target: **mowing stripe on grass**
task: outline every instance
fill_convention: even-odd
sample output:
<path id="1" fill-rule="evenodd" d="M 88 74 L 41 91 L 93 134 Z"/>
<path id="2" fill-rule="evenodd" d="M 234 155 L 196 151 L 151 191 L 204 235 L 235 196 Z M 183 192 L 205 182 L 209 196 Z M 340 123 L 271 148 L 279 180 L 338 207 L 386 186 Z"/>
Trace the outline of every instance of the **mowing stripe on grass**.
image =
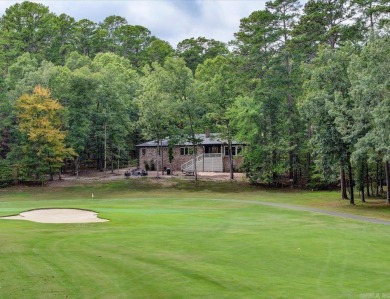
<path id="1" fill-rule="evenodd" d="M 332 216 L 350 219 L 371 223 L 375 224 L 379 224 L 386 225 L 390 226 L 390 221 L 372 218 L 351 214 L 339 212 L 329 211 L 316 208 L 306 207 L 288 204 L 278 203 L 259 201 L 246 200 L 224 199 L 210 199 L 208 200 L 219 201 L 230 202 L 245 203 L 268 206 L 285 209 L 295 210 L 300 211 L 304 211 L 322 214 Z"/>

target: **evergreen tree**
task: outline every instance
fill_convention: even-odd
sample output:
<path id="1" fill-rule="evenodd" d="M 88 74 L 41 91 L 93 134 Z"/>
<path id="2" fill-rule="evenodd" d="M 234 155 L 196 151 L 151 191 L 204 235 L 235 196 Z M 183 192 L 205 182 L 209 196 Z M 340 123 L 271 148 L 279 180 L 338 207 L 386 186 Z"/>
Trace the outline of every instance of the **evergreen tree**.
<path id="1" fill-rule="evenodd" d="M 171 104 L 176 111 L 177 126 L 180 130 L 178 132 L 178 139 L 185 142 L 189 142 L 193 148 L 193 159 L 195 180 L 199 179 L 198 178 L 196 166 L 196 147 L 201 141 L 197 136 L 198 131 L 203 128 L 202 118 L 205 113 L 205 108 L 202 104 L 199 96 L 195 93 L 194 78 L 191 69 L 188 68 L 184 60 L 180 58 L 167 58 L 164 65 L 167 74 L 164 87 L 169 96 Z"/>
<path id="2" fill-rule="evenodd" d="M 46 52 L 51 45 L 52 41 L 52 35 L 54 28 L 55 15 L 49 12 L 49 8 L 41 4 L 26 1 L 21 3 L 17 3 L 7 8 L 5 13 L 0 20 L 0 52 L 2 53 L 0 65 L 4 70 L 19 56 L 27 52 L 39 60 L 44 60 Z"/>
<path id="3" fill-rule="evenodd" d="M 185 60 L 187 67 L 191 69 L 194 74 L 198 65 L 202 63 L 207 59 L 216 57 L 218 55 L 225 55 L 229 53 L 227 46 L 223 42 L 217 41 L 213 39 L 208 39 L 203 37 L 194 38 L 186 39 L 178 43 L 176 51 L 177 55 Z"/>
<path id="4" fill-rule="evenodd" d="M 361 157 L 367 155 L 374 161 L 380 160 L 384 163 L 386 175 L 387 186 L 390 185 L 389 177 L 390 145 L 390 118 L 389 83 L 387 78 L 387 74 L 390 70 L 390 65 L 388 59 L 390 52 L 389 34 L 383 37 L 373 37 L 363 49 L 360 55 L 356 55 L 352 61 L 349 70 L 351 85 L 351 95 L 354 102 L 354 109 L 352 114 L 354 121 L 352 136 L 357 139 L 354 154 L 355 157 Z M 388 187 L 387 192 L 387 202 L 390 203 L 390 192 Z"/>
<path id="5" fill-rule="evenodd" d="M 231 120 L 228 116 L 228 109 L 231 107 L 239 93 L 240 88 L 237 84 L 235 73 L 231 59 L 223 56 L 218 56 L 212 59 L 208 59 L 202 64 L 198 65 L 195 76 L 197 85 L 196 93 L 202 98 L 201 100 L 207 108 L 207 112 L 206 116 L 211 122 L 216 131 L 221 133 L 221 137 L 227 140 L 229 151 L 230 179 L 234 179 L 233 172 L 232 143 L 234 135 L 234 129 L 231 124 Z"/>
<path id="6" fill-rule="evenodd" d="M 137 101 L 139 116 L 138 124 L 144 137 L 148 139 L 156 140 L 157 143 L 156 154 L 157 159 L 163 158 L 161 154 L 162 151 L 161 142 L 167 137 L 174 137 L 175 125 L 174 127 L 175 112 L 176 112 L 171 102 L 170 103 L 171 98 L 166 85 L 168 75 L 166 69 L 156 62 L 150 67 L 145 65 L 144 72 L 144 76 L 141 80 L 141 88 Z M 159 177 L 159 171 L 162 170 L 162 161 L 157 160 L 156 163 L 157 177 Z"/>

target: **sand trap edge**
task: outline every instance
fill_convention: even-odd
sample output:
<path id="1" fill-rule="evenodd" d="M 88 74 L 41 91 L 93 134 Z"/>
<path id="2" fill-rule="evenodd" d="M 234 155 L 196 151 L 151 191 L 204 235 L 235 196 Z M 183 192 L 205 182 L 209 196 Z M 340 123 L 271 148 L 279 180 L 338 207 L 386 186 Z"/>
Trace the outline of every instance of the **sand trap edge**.
<path id="1" fill-rule="evenodd" d="M 38 209 L 33 209 L 22 212 L 20 214 L 0 217 L 0 220 L 23 220 L 35 222 L 40 223 L 67 224 L 78 223 L 95 223 L 108 222 L 108 219 L 103 219 L 98 217 L 98 213 L 90 210 L 73 208 L 40 208 Z"/>

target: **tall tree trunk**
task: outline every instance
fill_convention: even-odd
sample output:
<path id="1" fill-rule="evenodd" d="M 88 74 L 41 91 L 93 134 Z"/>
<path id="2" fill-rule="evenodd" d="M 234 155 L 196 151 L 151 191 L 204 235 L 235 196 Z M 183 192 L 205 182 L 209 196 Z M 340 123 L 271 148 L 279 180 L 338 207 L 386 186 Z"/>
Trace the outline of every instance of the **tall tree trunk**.
<path id="1" fill-rule="evenodd" d="M 355 204 L 354 199 L 354 183 L 353 178 L 352 167 L 349 155 L 348 156 L 348 173 L 349 177 L 350 191 L 350 204 L 353 205 Z"/>
<path id="2" fill-rule="evenodd" d="M 107 126 L 105 121 L 104 126 L 104 172 L 108 171 L 107 170 Z"/>
<path id="3" fill-rule="evenodd" d="M 291 188 L 292 188 L 296 181 L 296 177 L 294 175 L 294 154 L 293 150 L 289 150 L 289 181 L 290 179 Z M 293 146 L 293 142 L 291 139 L 289 144 L 291 148 Z M 292 138 L 291 135 L 293 134 L 292 129 L 290 129 L 290 138 Z"/>
<path id="4" fill-rule="evenodd" d="M 290 148 L 289 153 L 289 179 L 292 186 L 297 184 L 297 177 L 294 173 L 294 158 L 295 154 L 293 149 L 294 143 L 294 138 L 293 115 L 293 101 L 294 101 L 292 92 L 291 81 L 291 69 L 290 56 L 288 51 L 285 51 L 285 68 L 287 75 L 287 84 L 288 88 L 287 95 L 288 115 L 289 135 L 289 144 Z M 288 38 L 287 31 L 288 33 L 288 28 L 286 20 L 283 20 L 283 26 L 284 33 L 283 35 L 284 39 L 284 43 L 286 46 L 288 42 Z"/>
<path id="5" fill-rule="evenodd" d="M 364 183 L 362 184 L 360 184 L 360 188 L 359 188 L 361 199 L 362 202 L 366 202 L 365 199 L 364 187 Z"/>
<path id="6" fill-rule="evenodd" d="M 365 202 L 365 195 L 364 191 L 365 185 L 366 165 L 365 161 L 362 159 L 360 162 L 360 164 L 358 174 L 358 180 L 359 184 L 358 188 L 362 202 Z"/>
<path id="7" fill-rule="evenodd" d="M 193 155 L 194 173 L 195 181 L 199 180 L 198 179 L 197 169 L 196 162 L 196 139 L 195 132 L 193 124 L 193 120 L 192 115 L 190 110 L 188 110 L 188 115 L 190 122 L 190 128 L 191 132 L 190 133 L 192 141 L 193 149 Z"/>
<path id="8" fill-rule="evenodd" d="M 384 193 L 383 184 L 383 166 L 381 163 L 380 168 L 380 193 L 382 194 Z"/>
<path id="9" fill-rule="evenodd" d="M 347 190 L 346 179 L 345 170 L 343 166 L 343 164 L 341 161 L 340 170 L 340 179 L 341 195 L 341 200 L 348 199 Z"/>
<path id="10" fill-rule="evenodd" d="M 274 186 L 274 187 L 278 187 L 278 174 L 274 171 L 272 169 L 272 182 Z M 276 155 L 275 150 L 272 150 L 272 167 L 270 168 L 274 168 L 273 167 L 276 163 L 277 159 Z"/>
<path id="11" fill-rule="evenodd" d="M 79 174 L 80 162 L 79 156 L 78 155 L 75 161 L 75 170 L 77 180 L 79 178 Z"/>
<path id="12" fill-rule="evenodd" d="M 386 178 L 387 194 L 386 199 L 386 203 L 390 204 L 390 162 L 388 161 L 386 161 L 385 166 Z"/>
<path id="13" fill-rule="evenodd" d="M 312 161 L 310 151 L 308 151 L 308 152 L 306 155 L 306 164 L 307 162 L 306 169 L 307 182 L 308 184 L 311 180 L 311 165 Z M 311 132 L 310 125 L 307 130 L 306 137 L 308 142 L 311 138 Z M 344 172 L 344 179 L 345 193 L 346 191 L 345 174 L 345 170 Z"/>
<path id="14" fill-rule="evenodd" d="M 164 162 L 163 144 L 162 146 L 163 141 L 161 141 L 160 151 L 161 157 L 161 174 L 163 177 L 164 173 L 164 163 L 163 160 Z"/>
<path id="15" fill-rule="evenodd" d="M 370 194 L 370 184 L 369 167 L 368 162 L 366 162 L 365 165 L 366 182 L 366 191 L 367 197 L 368 197 L 372 196 Z"/>
<path id="16" fill-rule="evenodd" d="M 289 177 L 291 185 L 291 188 L 294 183 L 296 183 L 296 178 L 294 178 L 294 152 L 292 149 L 294 145 L 294 141 L 293 139 L 294 133 L 292 116 L 293 114 L 293 98 L 291 94 L 288 94 L 288 110 L 289 116 L 288 114 L 289 122 L 289 144 L 290 148 L 289 153 Z M 285 67 L 289 67 L 289 63 L 288 65 Z M 288 62 L 288 57 L 287 60 Z M 290 81 L 289 84 L 290 86 Z"/>
<path id="17" fill-rule="evenodd" d="M 376 192 L 375 196 L 378 197 L 379 197 L 379 190 L 380 180 L 379 173 L 379 169 L 380 165 L 378 160 L 376 163 Z"/>
<path id="18" fill-rule="evenodd" d="M 229 152 L 229 156 L 230 178 L 232 180 L 234 179 L 233 164 L 232 147 L 232 142 L 230 138 L 229 138 L 228 142 Z"/>
<path id="19" fill-rule="evenodd" d="M 193 144 L 193 157 L 194 171 L 195 181 L 199 180 L 198 179 L 197 172 L 196 157 L 196 146 L 197 145 Z M 194 139 L 195 141 L 195 136 Z"/>
<path id="20" fill-rule="evenodd" d="M 118 151 L 119 153 L 118 152 L 117 166 L 117 170 L 119 174 L 120 164 L 120 147 Z"/>
<path id="21" fill-rule="evenodd" d="M 374 21 L 373 17 L 374 13 L 372 11 L 372 6 L 373 6 L 372 2 L 369 2 L 369 10 L 368 8 L 369 13 L 370 27 L 371 32 L 375 31 L 374 30 Z"/>
<path id="22" fill-rule="evenodd" d="M 160 152 L 160 141 L 158 138 L 157 143 L 157 147 L 156 152 L 157 150 L 156 157 L 156 177 L 158 178 L 160 177 L 159 170 L 160 166 L 159 168 Z"/>

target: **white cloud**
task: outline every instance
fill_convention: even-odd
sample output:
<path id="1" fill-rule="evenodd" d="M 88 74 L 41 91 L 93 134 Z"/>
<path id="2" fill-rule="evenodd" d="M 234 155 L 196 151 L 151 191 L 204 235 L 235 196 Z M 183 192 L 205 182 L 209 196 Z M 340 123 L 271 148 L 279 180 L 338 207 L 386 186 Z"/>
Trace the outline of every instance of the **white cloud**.
<path id="1" fill-rule="evenodd" d="M 137 1 L 135 6 L 134 0 L 127 3 L 126 17 L 130 23 L 134 22 L 148 28 L 157 36 L 170 42 L 174 47 L 182 40 L 187 38 L 203 36 L 207 38 L 212 38 L 222 41 L 227 42 L 233 39 L 233 34 L 238 31 L 241 18 L 249 16 L 251 12 L 264 8 L 265 1 L 237 0 L 233 1 L 225 0 L 196 0 L 191 3 L 188 1 L 187 9 L 182 5 L 177 5 L 179 1 Z"/>
<path id="2" fill-rule="evenodd" d="M 263 9 L 265 5 L 265 1 L 233 1 L 219 0 L 215 1 L 197 0 L 198 3 L 201 9 L 202 21 L 201 26 L 198 28 L 204 32 L 208 32 L 208 37 L 227 42 L 233 39 L 233 34 L 239 30 L 240 20 L 241 19 L 250 15 L 254 11 Z"/>
<path id="3" fill-rule="evenodd" d="M 176 6 L 174 2 L 168 1 L 137 1 L 137 4 L 133 3 L 127 3 L 127 8 L 124 15 L 130 24 L 138 24 L 146 27 L 153 32 L 151 33 L 159 37 L 159 38 L 167 40 L 175 47 L 177 43 L 181 40 L 184 32 L 192 32 L 193 23 L 192 16 L 178 6 Z"/>
<path id="4" fill-rule="evenodd" d="M 11 5 L 15 4 L 15 3 L 19 1 L 0 1 L 0 11 L 2 15 L 5 11 L 7 7 L 8 8 Z M 20 0 L 19 2 L 21 2 Z"/>

